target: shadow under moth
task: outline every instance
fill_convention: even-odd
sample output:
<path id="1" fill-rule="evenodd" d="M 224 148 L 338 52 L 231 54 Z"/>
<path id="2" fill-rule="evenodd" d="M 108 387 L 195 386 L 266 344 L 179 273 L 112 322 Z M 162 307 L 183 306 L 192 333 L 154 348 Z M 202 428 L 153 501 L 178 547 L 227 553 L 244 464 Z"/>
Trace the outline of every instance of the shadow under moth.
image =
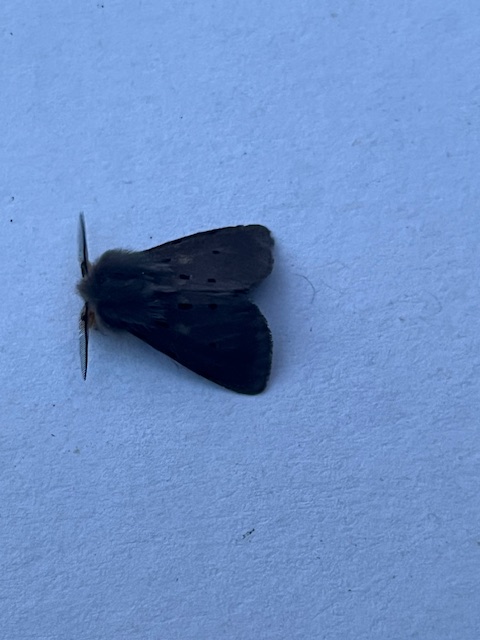
<path id="1" fill-rule="evenodd" d="M 85 301 L 80 320 L 80 348 L 83 378 L 87 374 L 89 328 L 95 325 L 112 329 L 127 331 L 196 373 L 224 387 L 243 394 L 258 394 L 265 389 L 271 369 L 272 337 L 266 320 L 258 308 L 248 297 L 250 290 L 269 275 L 273 266 L 273 239 L 269 230 L 261 225 L 227 227 L 194 234 L 142 251 L 108 250 L 94 263 L 89 263 L 84 218 L 81 213 L 79 231 L 79 252 L 82 278 L 76 287 Z"/>

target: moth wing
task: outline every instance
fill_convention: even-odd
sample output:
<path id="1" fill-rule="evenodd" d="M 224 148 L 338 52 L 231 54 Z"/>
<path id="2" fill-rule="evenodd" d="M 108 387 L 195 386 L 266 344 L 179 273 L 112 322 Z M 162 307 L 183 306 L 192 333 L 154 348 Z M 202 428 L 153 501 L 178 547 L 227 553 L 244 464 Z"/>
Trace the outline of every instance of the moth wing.
<path id="1" fill-rule="evenodd" d="M 246 291 L 266 278 L 271 272 L 273 265 L 273 239 L 269 230 L 260 224 L 243 226 L 227 227 L 198 233 L 166 243 L 143 252 L 154 264 L 168 265 L 171 284 L 177 291 L 213 291 L 221 292 Z M 163 275 L 163 284 L 167 284 Z"/>
<path id="2" fill-rule="evenodd" d="M 222 386 L 240 393 L 249 394 L 258 394 L 266 387 L 271 367 L 272 345 L 271 334 L 265 319 L 257 307 L 243 295 L 233 294 L 200 294 L 193 293 L 185 297 L 174 294 L 167 294 L 162 298 L 161 307 L 153 311 L 148 323 L 141 326 L 124 327 L 131 333 L 196 373 Z"/>

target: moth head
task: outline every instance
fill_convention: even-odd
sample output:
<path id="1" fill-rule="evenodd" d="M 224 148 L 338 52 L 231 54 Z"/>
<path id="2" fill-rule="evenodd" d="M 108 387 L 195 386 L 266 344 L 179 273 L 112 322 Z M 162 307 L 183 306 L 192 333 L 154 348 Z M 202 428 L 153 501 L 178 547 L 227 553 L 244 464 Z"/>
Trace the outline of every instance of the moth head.
<path id="1" fill-rule="evenodd" d="M 150 265 L 148 252 L 132 252 L 124 250 L 108 250 L 96 262 L 91 265 L 86 276 L 80 280 L 77 286 L 78 291 L 95 315 L 95 324 L 115 329 L 125 329 L 134 325 L 144 324 L 149 315 L 149 309 L 154 299 L 153 293 L 155 289 L 154 279 L 156 272 L 158 278 L 158 270 L 153 271 Z"/>
<path id="2" fill-rule="evenodd" d="M 89 265 L 88 273 L 77 283 L 77 290 L 84 299 L 95 305 L 102 301 L 113 300 L 119 297 L 125 297 L 134 284 L 138 282 L 138 276 L 141 269 L 138 258 L 135 253 L 124 250 L 108 250 L 94 263 Z"/>

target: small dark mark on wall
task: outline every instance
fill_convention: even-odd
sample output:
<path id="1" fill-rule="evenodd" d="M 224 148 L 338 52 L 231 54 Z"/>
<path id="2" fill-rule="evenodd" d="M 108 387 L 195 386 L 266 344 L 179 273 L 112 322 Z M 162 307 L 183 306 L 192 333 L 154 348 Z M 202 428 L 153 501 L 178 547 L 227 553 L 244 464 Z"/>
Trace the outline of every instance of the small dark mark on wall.
<path id="1" fill-rule="evenodd" d="M 296 276 L 304 279 L 310 286 L 312 290 L 312 297 L 310 302 L 312 305 L 314 301 L 317 293 L 316 289 L 310 280 L 305 275 L 301 274 L 293 274 Z"/>

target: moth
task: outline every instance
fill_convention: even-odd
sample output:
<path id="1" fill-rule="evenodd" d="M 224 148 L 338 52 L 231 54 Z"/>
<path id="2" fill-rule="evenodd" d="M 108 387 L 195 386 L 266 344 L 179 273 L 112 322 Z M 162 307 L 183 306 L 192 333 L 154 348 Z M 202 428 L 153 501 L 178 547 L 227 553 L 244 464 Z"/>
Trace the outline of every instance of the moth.
<path id="1" fill-rule="evenodd" d="M 82 278 L 76 287 L 85 302 L 80 319 L 80 348 L 83 379 L 87 375 L 89 329 L 94 326 L 127 331 L 194 372 L 228 389 L 245 394 L 258 394 L 265 389 L 271 369 L 272 353 L 272 338 L 266 319 L 249 297 L 248 293 L 271 273 L 273 266 L 273 239 L 269 230 L 261 225 L 233 226 L 197 233 L 142 251 L 108 250 L 94 263 L 89 262 L 84 217 L 80 213 L 79 234 L 79 255 Z"/>

